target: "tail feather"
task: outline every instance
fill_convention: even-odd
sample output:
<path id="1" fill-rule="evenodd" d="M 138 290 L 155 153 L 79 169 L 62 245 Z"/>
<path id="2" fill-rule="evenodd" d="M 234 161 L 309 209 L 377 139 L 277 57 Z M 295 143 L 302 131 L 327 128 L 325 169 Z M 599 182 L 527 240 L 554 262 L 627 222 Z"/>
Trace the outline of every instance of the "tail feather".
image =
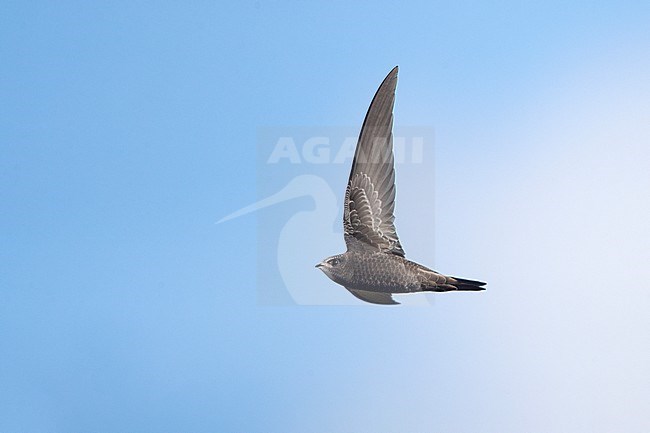
<path id="1" fill-rule="evenodd" d="M 439 292 L 458 291 L 481 291 L 487 289 L 484 287 L 487 283 L 478 281 L 458 278 L 452 277 L 448 277 L 446 282 L 442 284 L 436 284 L 426 285 L 422 287 L 423 291 Z"/>
<path id="2" fill-rule="evenodd" d="M 457 283 L 453 285 L 457 285 L 464 288 L 458 289 L 461 290 L 485 290 L 485 286 L 486 284 L 487 283 L 478 281 L 458 278 L 452 278 L 457 281 Z"/>

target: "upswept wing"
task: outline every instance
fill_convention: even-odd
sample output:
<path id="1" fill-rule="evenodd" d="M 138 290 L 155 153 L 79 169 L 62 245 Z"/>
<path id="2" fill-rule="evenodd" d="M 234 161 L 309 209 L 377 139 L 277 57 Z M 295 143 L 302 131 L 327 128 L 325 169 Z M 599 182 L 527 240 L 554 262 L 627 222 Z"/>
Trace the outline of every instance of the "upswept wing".
<path id="1" fill-rule="evenodd" d="M 404 257 L 404 252 L 398 238 L 394 224 L 395 177 L 394 168 L 392 126 L 393 122 L 393 110 L 398 69 L 396 66 L 382 82 L 371 103 L 362 127 L 356 149 L 345 197 L 343 221 L 346 241 L 349 249 L 349 235 L 383 252 Z"/>

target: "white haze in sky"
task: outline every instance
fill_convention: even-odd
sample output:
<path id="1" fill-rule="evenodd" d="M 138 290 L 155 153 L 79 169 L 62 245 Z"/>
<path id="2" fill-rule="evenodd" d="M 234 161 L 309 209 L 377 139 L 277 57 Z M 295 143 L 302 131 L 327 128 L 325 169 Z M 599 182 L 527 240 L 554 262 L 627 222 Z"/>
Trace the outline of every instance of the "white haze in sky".
<path id="1" fill-rule="evenodd" d="M 531 92 L 530 107 L 479 136 L 444 134 L 447 142 L 437 141 L 435 206 L 425 204 L 418 192 L 406 187 L 416 181 L 416 173 L 398 172 L 397 226 L 408 255 L 417 260 L 430 255 L 427 239 L 418 238 L 422 218 L 436 218 L 436 270 L 489 282 L 487 291 L 476 296 L 460 294 L 434 295 L 434 317 L 410 316 L 403 325 L 411 330 L 408 338 L 430 347 L 430 359 L 409 360 L 410 375 L 422 377 L 409 385 L 401 372 L 385 381 L 414 389 L 410 400 L 394 403 L 388 391 L 381 401 L 393 404 L 395 413 L 425 413 L 431 405 L 450 416 L 439 415 L 440 428 L 463 425 L 462 431 L 482 431 L 485 425 L 492 426 L 488 431 L 547 431 L 640 432 L 648 430 L 650 343 L 648 336 L 650 300 L 650 84 L 633 73 L 640 68 L 632 62 L 626 67 L 579 70 L 576 75 L 560 77 L 538 93 Z M 378 414 L 372 428 L 386 431 L 422 427 L 424 418 L 408 417 L 399 420 Z M 446 157 L 454 154 L 444 148 L 461 147 L 470 139 L 482 139 L 485 149 L 460 161 L 461 169 Z M 392 346 L 391 351 L 400 352 L 401 346 Z"/>

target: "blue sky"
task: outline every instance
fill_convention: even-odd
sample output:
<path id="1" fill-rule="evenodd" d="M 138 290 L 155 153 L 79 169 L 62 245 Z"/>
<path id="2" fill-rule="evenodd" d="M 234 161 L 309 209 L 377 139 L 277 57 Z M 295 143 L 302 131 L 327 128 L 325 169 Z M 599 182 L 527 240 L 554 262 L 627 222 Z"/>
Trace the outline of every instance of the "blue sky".
<path id="1" fill-rule="evenodd" d="M 15 432 L 387 432 L 648 431 L 650 345 L 647 337 L 650 290 L 649 172 L 650 150 L 650 7 L 647 2 L 522 2 L 300 3 L 257 0 L 230 4 L 162 2 L 4 2 L 0 7 L 0 231 L 0 430 Z M 397 63 L 400 67 L 395 123 L 435 129 L 434 201 L 407 187 L 419 179 L 407 170 L 398 171 L 397 228 L 408 256 L 449 273 L 488 281 L 488 290 L 476 296 L 450 293 L 436 298 L 431 308 L 375 308 L 348 306 L 263 306 L 258 303 L 257 253 L 265 236 L 262 214 L 252 214 L 218 225 L 214 221 L 256 200 L 258 129 L 333 126 L 357 127 L 380 80 Z M 321 275 L 323 288 L 343 291 Z M 308 202 L 287 203 L 297 212 Z"/>

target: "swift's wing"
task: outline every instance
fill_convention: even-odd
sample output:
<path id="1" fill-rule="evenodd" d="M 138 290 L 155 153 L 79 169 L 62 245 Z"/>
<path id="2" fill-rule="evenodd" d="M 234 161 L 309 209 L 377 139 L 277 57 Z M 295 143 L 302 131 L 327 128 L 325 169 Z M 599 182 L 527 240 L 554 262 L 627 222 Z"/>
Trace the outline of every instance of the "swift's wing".
<path id="1" fill-rule="evenodd" d="M 377 304 L 390 305 L 398 305 L 399 303 L 394 300 L 391 293 L 376 292 L 370 291 L 356 290 L 348 289 L 354 296 L 366 302 Z"/>
<path id="2" fill-rule="evenodd" d="M 375 94 L 365 118 L 360 134 L 345 195 L 343 223 L 346 242 L 350 246 L 350 236 L 383 252 L 404 257 L 404 252 L 398 238 L 394 224 L 395 179 L 392 135 L 393 111 L 398 70 L 396 66 L 386 77 Z"/>

